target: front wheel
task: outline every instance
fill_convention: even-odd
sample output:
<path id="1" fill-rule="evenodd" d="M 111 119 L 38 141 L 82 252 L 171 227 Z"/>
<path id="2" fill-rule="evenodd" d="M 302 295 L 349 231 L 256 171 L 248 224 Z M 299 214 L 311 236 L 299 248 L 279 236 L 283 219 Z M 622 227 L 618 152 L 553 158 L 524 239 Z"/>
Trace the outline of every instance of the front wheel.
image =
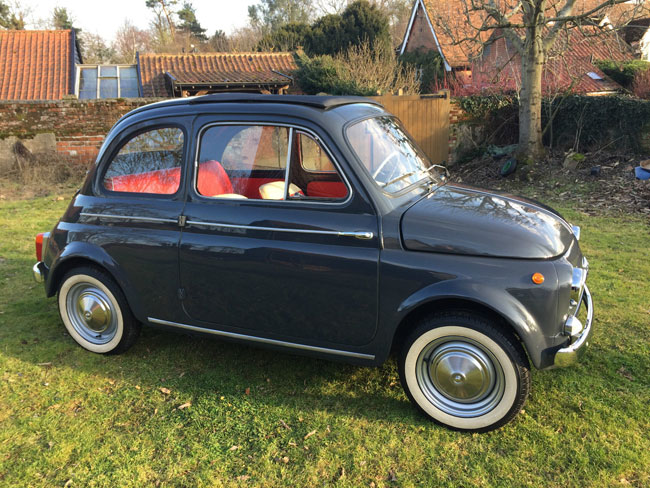
<path id="1" fill-rule="evenodd" d="M 484 317 L 463 312 L 454 312 L 435 315 L 421 322 L 405 341 L 399 363 L 400 376 L 404 389 L 412 402 L 435 421 L 452 429 L 482 432 L 495 429 L 510 421 L 521 410 L 530 390 L 529 364 L 522 346 L 512 335 Z"/>
<path id="2" fill-rule="evenodd" d="M 111 277 L 101 270 L 91 267 L 78 267 L 67 272 L 61 282 L 58 293 L 58 305 L 61 318 L 68 332 L 77 343 L 89 351 L 102 354 L 118 354 L 127 350 L 136 340 L 140 330 L 140 325 L 134 317 L 120 288 Z"/>

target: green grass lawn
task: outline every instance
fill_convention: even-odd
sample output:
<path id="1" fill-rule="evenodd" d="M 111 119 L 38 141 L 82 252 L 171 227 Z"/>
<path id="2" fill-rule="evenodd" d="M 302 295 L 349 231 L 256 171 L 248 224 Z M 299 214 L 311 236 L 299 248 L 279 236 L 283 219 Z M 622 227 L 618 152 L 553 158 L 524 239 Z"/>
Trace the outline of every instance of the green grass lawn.
<path id="1" fill-rule="evenodd" d="M 363 368 L 267 351 L 206 338 L 192 338 L 146 327 L 136 346 L 122 356 L 104 357 L 80 349 L 65 332 L 53 299 L 45 299 L 42 287 L 32 282 L 33 235 L 51 228 L 68 203 L 68 194 L 63 201 L 52 197 L 0 203 L 0 486 L 325 486 L 650 486 L 650 234 L 647 221 L 631 216 L 591 217 L 559 205 L 569 219 L 582 227 L 582 246 L 591 263 L 590 285 L 596 306 L 594 342 L 583 363 L 572 369 L 533 373 L 533 390 L 524 411 L 513 423 L 488 434 L 467 434 L 448 431 L 428 421 L 410 405 L 400 386 L 394 360 L 379 368 Z"/>

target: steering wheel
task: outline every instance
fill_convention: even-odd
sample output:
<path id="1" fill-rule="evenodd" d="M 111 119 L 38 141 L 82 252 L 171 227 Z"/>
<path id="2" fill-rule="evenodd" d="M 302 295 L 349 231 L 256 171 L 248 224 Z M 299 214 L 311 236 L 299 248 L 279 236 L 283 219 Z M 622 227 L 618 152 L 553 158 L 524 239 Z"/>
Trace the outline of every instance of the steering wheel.
<path id="1" fill-rule="evenodd" d="M 384 167 L 390 160 L 399 155 L 397 151 L 393 151 L 382 161 L 376 171 L 372 175 L 375 180 Z"/>

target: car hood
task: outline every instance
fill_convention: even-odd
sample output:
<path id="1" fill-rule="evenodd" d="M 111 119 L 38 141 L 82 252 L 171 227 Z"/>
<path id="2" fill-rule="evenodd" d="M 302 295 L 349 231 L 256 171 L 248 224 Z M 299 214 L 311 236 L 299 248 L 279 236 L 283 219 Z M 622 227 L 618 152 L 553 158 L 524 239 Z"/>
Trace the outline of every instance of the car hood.
<path id="1" fill-rule="evenodd" d="M 404 213 L 401 224 L 402 236 L 406 248 L 410 250 L 481 256 L 532 259 L 549 259 L 563 254 L 575 238 L 570 227 L 558 213 L 540 203 L 519 197 L 491 192 L 462 185 L 444 185 L 417 202 Z"/>

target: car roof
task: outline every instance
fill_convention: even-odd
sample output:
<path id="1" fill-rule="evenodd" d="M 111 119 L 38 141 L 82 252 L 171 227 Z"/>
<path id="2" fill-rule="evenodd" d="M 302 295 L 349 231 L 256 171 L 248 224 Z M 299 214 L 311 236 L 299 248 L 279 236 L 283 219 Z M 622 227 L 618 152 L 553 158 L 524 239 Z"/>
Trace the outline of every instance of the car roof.
<path id="1" fill-rule="evenodd" d="M 316 96 L 306 95 L 272 95 L 249 93 L 220 93 L 194 97 L 166 100 L 145 105 L 134 110 L 122 117 L 121 121 L 135 114 L 140 114 L 149 110 L 158 109 L 169 107 L 188 106 L 207 104 L 234 103 L 271 104 L 297 105 L 319 109 L 324 111 L 346 105 L 363 103 L 383 107 L 380 103 L 372 99 L 358 96 L 334 96 L 320 95 Z"/>

